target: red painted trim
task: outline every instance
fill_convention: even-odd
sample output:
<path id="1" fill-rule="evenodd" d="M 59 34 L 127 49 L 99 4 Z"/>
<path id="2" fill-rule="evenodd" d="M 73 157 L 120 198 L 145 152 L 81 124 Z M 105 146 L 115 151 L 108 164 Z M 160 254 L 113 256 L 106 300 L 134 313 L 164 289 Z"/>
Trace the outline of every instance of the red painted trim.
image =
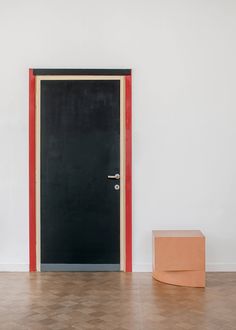
<path id="1" fill-rule="evenodd" d="M 36 179 L 35 175 L 36 171 L 36 148 L 35 133 L 36 129 L 35 124 L 35 77 L 31 68 L 29 71 L 29 247 L 30 269 L 31 272 L 36 271 Z M 126 245 L 126 266 L 125 268 L 126 272 L 132 272 L 132 79 L 131 75 L 125 77 L 126 101 L 125 99 L 126 112 L 125 116 L 126 124 L 126 186 L 126 239 L 125 237 Z"/>
<path id="2" fill-rule="evenodd" d="M 125 77 L 126 93 L 126 133 L 125 131 L 126 137 L 126 272 L 132 272 L 132 79 L 131 75 Z"/>
<path id="3" fill-rule="evenodd" d="M 36 181 L 35 174 L 36 165 L 35 134 L 35 77 L 31 68 L 29 71 L 29 268 L 30 272 L 36 271 L 36 184 L 35 179 Z"/>

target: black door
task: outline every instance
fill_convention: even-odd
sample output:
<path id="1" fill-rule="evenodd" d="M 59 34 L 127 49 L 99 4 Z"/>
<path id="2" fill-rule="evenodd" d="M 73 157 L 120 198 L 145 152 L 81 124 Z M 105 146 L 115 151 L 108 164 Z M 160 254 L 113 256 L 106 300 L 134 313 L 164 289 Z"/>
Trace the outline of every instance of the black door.
<path id="1" fill-rule="evenodd" d="M 120 270 L 120 190 L 114 188 L 121 183 L 119 179 L 108 179 L 108 175 L 120 174 L 120 80 L 41 80 L 41 87 L 41 195 L 41 271 L 56 270 Z"/>

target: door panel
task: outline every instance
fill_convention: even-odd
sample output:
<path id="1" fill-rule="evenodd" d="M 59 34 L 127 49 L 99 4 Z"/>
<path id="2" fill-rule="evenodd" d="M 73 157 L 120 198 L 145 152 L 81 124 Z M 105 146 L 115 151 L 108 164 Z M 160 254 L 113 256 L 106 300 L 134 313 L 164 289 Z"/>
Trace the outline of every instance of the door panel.
<path id="1" fill-rule="evenodd" d="M 120 80 L 41 80 L 40 112 L 41 130 L 41 174 L 40 204 L 41 218 L 41 258 L 42 270 L 95 270 L 118 270 L 120 261 L 120 190 L 115 190 L 114 185 L 119 184 L 119 180 L 110 180 L 106 177 L 120 172 Z"/>

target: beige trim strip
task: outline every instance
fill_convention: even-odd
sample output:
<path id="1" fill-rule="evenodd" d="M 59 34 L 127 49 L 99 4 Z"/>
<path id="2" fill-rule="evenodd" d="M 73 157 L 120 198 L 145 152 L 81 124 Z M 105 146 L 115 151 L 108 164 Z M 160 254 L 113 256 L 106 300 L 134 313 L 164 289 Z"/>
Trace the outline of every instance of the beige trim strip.
<path id="1" fill-rule="evenodd" d="M 38 75 L 40 76 L 36 76 L 36 263 L 37 271 L 40 271 L 41 259 L 41 248 L 40 243 L 41 239 L 40 234 L 40 189 L 40 132 L 41 128 L 40 123 L 40 88 L 42 80 L 119 80 L 120 82 L 120 270 L 125 272 L 125 202 L 125 76 L 92 76 L 88 75 L 82 76 L 80 75 L 76 76 L 64 75 L 42 76 Z"/>
<path id="2" fill-rule="evenodd" d="M 40 216 L 41 218 L 40 209 L 41 211 L 40 202 L 40 171 L 41 173 L 40 164 L 40 133 L 41 129 L 40 122 L 40 89 L 41 81 L 36 76 L 36 126 L 35 124 L 36 130 L 36 176 L 35 174 L 36 180 L 36 270 L 40 272 L 41 256 L 40 235 Z"/>
<path id="3" fill-rule="evenodd" d="M 49 76 L 51 75 L 43 76 L 37 75 L 39 76 L 35 76 L 41 80 L 121 80 L 125 78 L 122 76 L 108 76 L 100 75 L 102 76 L 96 75 L 97 76 L 83 75 L 85 76 L 80 75 L 76 76 L 77 75 L 55 75 Z"/>
<path id="4" fill-rule="evenodd" d="M 123 76 L 120 82 L 120 269 L 121 271 L 125 271 L 125 79 Z"/>

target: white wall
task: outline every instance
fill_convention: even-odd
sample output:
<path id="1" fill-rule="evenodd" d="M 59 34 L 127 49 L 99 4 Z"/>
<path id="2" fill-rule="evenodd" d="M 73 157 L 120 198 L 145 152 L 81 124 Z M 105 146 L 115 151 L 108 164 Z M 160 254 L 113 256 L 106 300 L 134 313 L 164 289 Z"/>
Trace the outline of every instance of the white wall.
<path id="1" fill-rule="evenodd" d="M 133 167 L 134 185 L 133 253 L 135 270 L 151 270 L 151 229 L 176 228 L 201 229 L 207 236 L 207 258 L 208 270 L 236 270 L 236 60 L 236 2 L 232 0 L 171 0 L 118 0 L 37 0 L 0 0 L 0 208 L 0 270 L 26 270 L 28 262 L 28 67 L 114 68 L 133 68 Z"/>

